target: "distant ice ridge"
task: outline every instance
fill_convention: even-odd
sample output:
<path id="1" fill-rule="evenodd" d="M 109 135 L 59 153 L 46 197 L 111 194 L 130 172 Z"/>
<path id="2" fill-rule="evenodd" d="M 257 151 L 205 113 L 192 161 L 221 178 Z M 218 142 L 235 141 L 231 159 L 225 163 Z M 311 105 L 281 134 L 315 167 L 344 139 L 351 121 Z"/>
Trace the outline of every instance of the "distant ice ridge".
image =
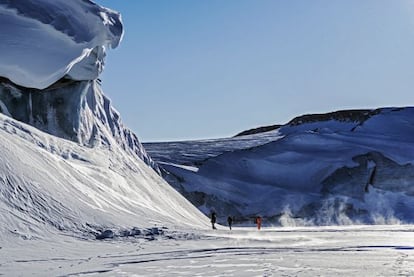
<path id="1" fill-rule="evenodd" d="M 0 0 L 0 60 L 0 76 L 8 79 L 19 86 L 41 89 L 48 87 L 64 77 L 74 80 L 92 80 L 97 78 L 103 68 L 105 51 L 108 47 L 115 48 L 120 43 L 123 33 L 123 27 L 119 13 L 99 6 L 88 0 L 18 0 Z"/>
<path id="2" fill-rule="evenodd" d="M 163 166 L 165 178 L 206 214 L 213 210 L 217 211 L 219 222 L 224 222 L 229 214 L 235 216 L 237 221 L 251 222 L 258 213 L 263 217 L 266 224 L 283 225 L 382 224 L 413 223 L 414 189 L 414 107 L 384 108 L 374 110 L 348 111 L 339 111 L 333 113 L 301 116 L 272 131 L 227 139 L 197 141 L 145 144 L 146 150 Z"/>

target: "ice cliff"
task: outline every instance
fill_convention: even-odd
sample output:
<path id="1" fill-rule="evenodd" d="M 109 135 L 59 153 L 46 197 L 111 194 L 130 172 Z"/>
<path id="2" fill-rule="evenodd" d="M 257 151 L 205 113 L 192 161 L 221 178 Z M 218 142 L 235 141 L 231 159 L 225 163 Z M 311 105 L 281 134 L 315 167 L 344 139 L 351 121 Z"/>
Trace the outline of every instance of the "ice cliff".
<path id="1" fill-rule="evenodd" d="M 63 232 L 80 236 L 99 237 L 100 233 L 126 236 L 140 234 L 140 228 L 165 227 L 199 227 L 208 226 L 208 220 L 183 197 L 166 183 L 157 173 L 158 167 L 148 156 L 135 134 L 123 125 L 119 114 L 102 91 L 98 77 L 103 68 L 105 53 L 110 48 L 115 48 L 120 42 L 123 32 L 122 22 L 119 14 L 87 0 L 0 0 L 0 216 L 0 241 L 14 239 L 48 238 L 50 234 L 58 235 Z"/>
<path id="2" fill-rule="evenodd" d="M 88 0 L 79 1 L 49 0 L 39 0 L 35 1 L 25 0 L 20 1 L 8 0 L 0 0 L 0 42 L 0 75 L 21 87 L 43 89 L 52 85 L 64 77 L 76 81 L 95 80 L 102 70 L 106 49 L 117 47 L 122 37 L 123 29 L 120 14 L 99 6 Z"/>
<path id="3" fill-rule="evenodd" d="M 148 156 L 135 135 L 121 123 L 119 114 L 111 105 L 110 101 L 103 93 L 97 78 L 102 70 L 107 49 L 117 47 L 122 38 L 123 30 L 120 14 L 111 10 L 101 7 L 89 0 L 65 1 L 60 0 L 18 1 L 0 0 L 0 70 L 0 112 L 54 135 L 88 146 L 95 146 L 99 144 L 111 145 L 113 137 L 126 150 L 134 153 L 157 170 L 156 166 Z"/>

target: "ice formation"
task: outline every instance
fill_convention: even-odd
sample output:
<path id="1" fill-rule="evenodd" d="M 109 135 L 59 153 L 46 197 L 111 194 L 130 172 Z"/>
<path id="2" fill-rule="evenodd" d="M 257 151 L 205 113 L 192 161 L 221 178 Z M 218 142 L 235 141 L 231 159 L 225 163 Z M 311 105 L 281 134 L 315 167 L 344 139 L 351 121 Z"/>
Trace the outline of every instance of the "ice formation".
<path id="1" fill-rule="evenodd" d="M 67 1 L 63 0 L 39 0 L 35 1 L 27 0 L 0 0 L 0 54 L 0 76 L 8 79 L 15 84 L 23 87 L 41 89 L 47 88 L 64 77 L 74 80 L 94 80 L 102 70 L 106 49 L 118 47 L 123 34 L 123 27 L 119 13 L 99 6 L 88 0 Z"/>
<path id="2" fill-rule="evenodd" d="M 87 146 L 106 145 L 111 146 L 114 140 L 127 151 L 131 151 L 157 170 L 157 166 L 151 160 L 134 134 L 122 124 L 119 113 L 113 108 L 110 101 L 103 93 L 97 78 L 103 68 L 106 49 L 118 47 L 123 35 L 123 27 L 119 13 L 99 6 L 88 0 L 65 1 L 61 0 L 44 0 L 36 1 L 26 0 L 16 1 L 0 0 L 0 67 L 0 112 L 56 136 L 74 141 Z"/>
<path id="3" fill-rule="evenodd" d="M 135 134 L 123 125 L 119 113 L 113 108 L 109 99 L 104 94 L 97 78 L 102 69 L 106 50 L 117 46 L 122 38 L 123 27 L 118 13 L 99 6 L 88 0 L 22 0 L 16 1 L 0 0 L 0 213 L 0 241 L 19 239 L 43 238 L 64 233 L 91 238 L 100 237 L 99 232 L 121 236 L 139 233 L 140 228 L 182 226 L 208 226 L 208 220 L 183 197 L 166 183 L 157 173 L 158 167 L 147 154 Z"/>

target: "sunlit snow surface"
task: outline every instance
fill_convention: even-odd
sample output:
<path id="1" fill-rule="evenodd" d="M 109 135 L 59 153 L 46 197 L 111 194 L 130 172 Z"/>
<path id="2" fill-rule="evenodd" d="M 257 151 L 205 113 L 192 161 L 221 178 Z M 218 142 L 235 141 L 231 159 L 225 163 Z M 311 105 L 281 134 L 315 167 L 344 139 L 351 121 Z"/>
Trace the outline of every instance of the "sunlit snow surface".
<path id="1" fill-rule="evenodd" d="M 0 242 L 18 239 L 43 239 L 54 233 L 64 232 L 69 235 L 84 238 L 93 238 L 101 231 L 107 229 L 119 234 L 134 227 L 174 227 L 191 226 L 195 228 L 209 227 L 208 219 L 172 188 L 146 164 L 138 157 L 127 151 L 110 136 L 111 146 L 97 146 L 90 148 L 44 133 L 35 128 L 0 114 Z"/>
<path id="2" fill-rule="evenodd" d="M 100 276 L 414 276 L 414 228 L 410 226 L 359 226 L 303 228 L 266 228 L 259 231 L 253 228 L 242 228 L 230 231 L 224 229 L 216 231 L 171 232 L 166 236 L 155 237 L 153 241 L 138 237 L 134 238 L 102 241 L 82 241 L 67 237 L 53 237 L 45 241 L 31 240 L 22 240 L 11 243 L 5 242 L 0 245 L 0 273 L 9 276 L 21 275 L 40 276 L 95 276 L 98 272 Z"/>
<path id="3" fill-rule="evenodd" d="M 108 47 L 115 48 L 119 43 L 122 37 L 123 29 L 119 13 L 99 6 L 88 0 L 39 0 L 35 1 L 27 0 L 0 0 L 0 76 L 7 78 L 16 84 L 25 87 L 43 89 L 53 84 L 64 76 L 76 80 L 94 80 L 102 70 L 105 51 Z"/>

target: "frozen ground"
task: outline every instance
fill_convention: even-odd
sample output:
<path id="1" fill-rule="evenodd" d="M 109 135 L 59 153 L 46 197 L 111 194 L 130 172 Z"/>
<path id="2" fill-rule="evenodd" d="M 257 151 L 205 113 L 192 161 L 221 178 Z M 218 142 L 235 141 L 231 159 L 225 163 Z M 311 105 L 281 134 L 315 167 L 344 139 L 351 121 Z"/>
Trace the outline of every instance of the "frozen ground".
<path id="1" fill-rule="evenodd" d="M 152 239 L 144 236 L 125 239 L 101 241 L 87 240 L 79 240 L 69 237 L 50 238 L 50 241 L 36 240 L 23 240 L 9 244 L 2 242 L 0 249 L 0 275 L 11 276 L 27 275 L 38 276 L 92 276 L 98 273 L 103 276 L 319 276 L 414 276 L 414 226 L 389 225 L 385 226 L 314 227 L 310 228 L 266 228 L 259 231 L 253 228 L 237 228 L 231 232 L 225 229 L 214 231 L 202 231 L 174 232 L 166 230 L 164 235 L 156 236 Z"/>

